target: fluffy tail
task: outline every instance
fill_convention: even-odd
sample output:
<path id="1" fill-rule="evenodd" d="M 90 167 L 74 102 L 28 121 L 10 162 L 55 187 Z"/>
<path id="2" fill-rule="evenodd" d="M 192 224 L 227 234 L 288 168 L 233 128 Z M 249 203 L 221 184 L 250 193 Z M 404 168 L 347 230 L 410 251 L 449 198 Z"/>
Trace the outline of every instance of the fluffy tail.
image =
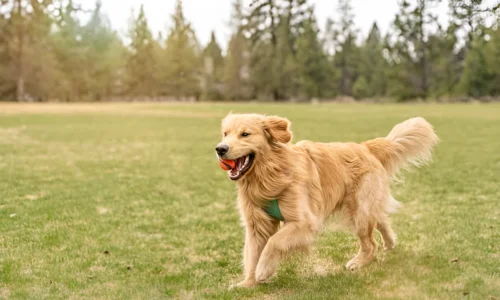
<path id="1" fill-rule="evenodd" d="M 439 138 L 435 133 L 431 124 L 427 122 L 424 118 L 416 117 L 407 120 L 395 126 L 386 138 L 377 138 L 364 143 L 372 154 L 379 160 L 390 175 L 394 176 L 398 174 L 401 169 L 412 167 L 417 167 L 427 164 L 431 159 L 433 147 L 439 142 Z"/>

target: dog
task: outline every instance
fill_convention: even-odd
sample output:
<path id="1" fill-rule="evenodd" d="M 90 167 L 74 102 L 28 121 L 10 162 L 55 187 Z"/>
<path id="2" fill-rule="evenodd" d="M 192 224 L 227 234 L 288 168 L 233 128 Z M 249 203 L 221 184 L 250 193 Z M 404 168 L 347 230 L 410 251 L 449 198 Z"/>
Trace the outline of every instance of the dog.
<path id="1" fill-rule="evenodd" d="M 228 171 L 229 178 L 237 183 L 238 191 L 237 202 L 245 235 L 243 254 L 244 279 L 235 287 L 250 287 L 265 281 L 276 272 L 281 257 L 291 251 L 308 249 L 326 219 L 335 214 L 341 215 L 348 226 L 359 239 L 359 252 L 345 265 L 348 270 L 354 270 L 369 264 L 373 259 L 378 245 L 373 236 L 375 228 L 382 235 L 384 249 L 391 250 L 395 245 L 396 236 L 391 227 L 389 215 L 397 210 L 399 203 L 391 196 L 390 186 L 402 169 L 421 166 L 430 162 L 433 149 L 440 141 L 431 124 L 421 117 L 411 118 L 395 126 L 386 137 L 380 137 L 360 143 L 322 143 L 305 140 L 292 144 L 291 122 L 286 118 L 256 114 L 236 114 L 230 113 L 221 121 L 222 140 L 215 149 L 219 159 L 235 160 L 235 167 Z M 267 212 L 266 208 L 273 199 L 277 201 L 284 223 Z"/>

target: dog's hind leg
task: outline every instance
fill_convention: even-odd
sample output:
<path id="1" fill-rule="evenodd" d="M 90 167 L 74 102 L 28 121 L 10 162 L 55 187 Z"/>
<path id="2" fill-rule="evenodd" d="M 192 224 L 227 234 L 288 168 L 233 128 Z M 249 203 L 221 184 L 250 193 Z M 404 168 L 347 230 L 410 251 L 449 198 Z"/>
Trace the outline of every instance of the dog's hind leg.
<path id="1" fill-rule="evenodd" d="M 352 270 L 363 267 L 372 261 L 376 252 L 378 245 L 373 235 L 374 229 L 380 226 L 386 228 L 385 223 L 378 225 L 379 220 L 385 215 L 385 202 L 381 200 L 386 198 L 388 191 L 385 187 L 384 177 L 377 173 L 369 173 L 364 176 L 356 190 L 356 193 L 346 200 L 346 207 L 351 217 L 354 233 L 358 236 L 360 245 L 358 254 L 345 265 L 347 269 Z"/>
<path id="2" fill-rule="evenodd" d="M 346 264 L 346 269 L 352 270 L 363 267 L 372 261 L 374 257 L 375 252 L 377 248 L 377 244 L 373 236 L 374 227 L 377 225 L 373 219 L 368 222 L 364 222 L 361 224 L 357 224 L 356 233 L 359 239 L 360 244 L 360 248 L 358 254 Z"/>
<path id="3" fill-rule="evenodd" d="M 401 204 L 396 200 L 388 193 L 387 197 L 382 198 L 386 201 L 381 201 L 382 211 L 378 213 L 377 218 L 376 216 L 377 222 L 377 229 L 381 234 L 383 239 L 384 245 L 384 250 L 390 250 L 395 247 L 396 240 L 396 236 L 393 231 L 390 223 L 389 214 L 394 213 L 400 208 Z"/>
<path id="4" fill-rule="evenodd" d="M 393 231 L 390 224 L 388 217 L 383 217 L 382 219 L 377 222 L 377 230 L 381 233 L 383 240 L 384 248 L 385 250 L 389 250 L 393 249 L 396 243 L 396 236 Z"/>

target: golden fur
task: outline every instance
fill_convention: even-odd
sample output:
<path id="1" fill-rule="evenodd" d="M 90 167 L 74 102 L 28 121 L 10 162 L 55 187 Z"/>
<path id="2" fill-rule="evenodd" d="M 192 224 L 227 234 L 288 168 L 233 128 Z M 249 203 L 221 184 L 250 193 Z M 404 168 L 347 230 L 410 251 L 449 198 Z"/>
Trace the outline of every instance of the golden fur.
<path id="1" fill-rule="evenodd" d="M 420 165 L 430 161 L 432 148 L 438 143 L 438 138 L 430 124 L 422 118 L 413 118 L 395 126 L 387 137 L 370 140 L 363 143 L 322 143 L 303 141 L 293 144 L 289 120 L 280 117 L 255 114 L 229 114 L 222 122 L 223 139 L 221 143 L 229 146 L 229 151 L 223 157 L 227 159 L 236 159 L 254 152 L 255 158 L 248 172 L 236 181 L 238 188 L 238 203 L 245 232 L 245 242 L 243 254 L 244 278 L 237 286 L 250 287 L 269 278 L 276 271 L 281 257 L 291 250 L 307 248 L 313 241 L 324 221 L 334 213 L 341 214 L 360 241 L 359 253 L 345 265 L 351 270 L 365 266 L 373 259 L 377 244 L 373 236 L 374 228 L 381 232 L 385 250 L 395 246 L 395 235 L 391 228 L 388 214 L 395 211 L 399 204 L 390 194 L 390 183 L 401 168 Z M 279 227 L 280 222 L 267 214 L 263 209 L 269 199 L 277 199 L 286 223 Z M 250 136 L 242 136 L 241 132 L 248 132 Z"/>

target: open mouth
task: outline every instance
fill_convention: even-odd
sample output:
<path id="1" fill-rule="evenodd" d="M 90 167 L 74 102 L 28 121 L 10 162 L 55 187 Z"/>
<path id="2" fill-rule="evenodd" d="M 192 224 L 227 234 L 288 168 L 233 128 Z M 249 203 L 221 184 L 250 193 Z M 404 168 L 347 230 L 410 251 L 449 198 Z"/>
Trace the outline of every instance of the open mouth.
<path id="1" fill-rule="evenodd" d="M 235 160 L 235 167 L 232 169 L 228 171 L 229 176 L 231 180 L 236 180 L 242 177 L 250 168 L 253 162 L 254 158 L 254 154 L 251 153 L 247 155 L 239 158 Z"/>

